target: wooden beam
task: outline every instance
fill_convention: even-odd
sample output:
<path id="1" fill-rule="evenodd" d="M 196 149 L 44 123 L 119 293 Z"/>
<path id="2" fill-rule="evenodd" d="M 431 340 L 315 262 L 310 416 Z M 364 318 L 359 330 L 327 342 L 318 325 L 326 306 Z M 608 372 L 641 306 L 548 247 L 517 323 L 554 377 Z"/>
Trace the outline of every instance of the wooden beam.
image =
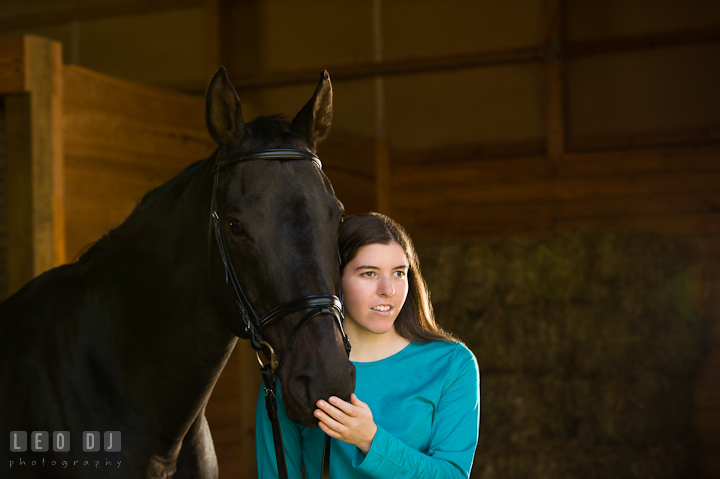
<path id="1" fill-rule="evenodd" d="M 512 142 L 504 142 L 490 143 L 426 149 L 393 151 L 393 161 L 396 166 L 445 165 L 452 163 L 462 163 L 482 159 L 495 159 L 513 157 L 534 157 L 544 155 L 547 142 L 543 139 L 534 139 L 532 140 L 520 140 Z"/>
<path id="2" fill-rule="evenodd" d="M 569 58 L 584 57 L 584 56 L 614 54 L 634 51 L 676 47 L 720 42 L 720 25 L 711 27 L 688 29 L 675 31 L 636 35 L 629 35 L 611 38 L 605 38 L 571 43 L 567 46 L 566 53 Z"/>
<path id="3" fill-rule="evenodd" d="M 568 139 L 568 150 L 574 152 L 586 152 L 608 150 L 621 150 L 667 146 L 712 144 L 720 142 L 720 128 L 714 127 L 690 128 L 651 131 L 645 132 L 619 133 L 580 137 Z"/>
<path id="4" fill-rule="evenodd" d="M 20 92 L 5 95 L 5 103 L 7 138 L 7 167 L 6 171 L 8 212 L 7 219 L 8 293 L 11 294 L 31 279 L 46 270 L 65 262 L 64 248 L 65 230 L 64 207 L 62 128 L 62 52 L 60 43 L 36 37 L 26 36 L 21 38 L 21 58 L 12 63 L 22 65 L 23 79 Z"/>
<path id="5" fill-rule="evenodd" d="M 25 58 L 25 42 L 24 37 L 6 37 L 0 39 L 0 94 L 7 94 L 29 92 L 28 77 L 24 60 Z"/>
<path id="6" fill-rule="evenodd" d="M 459 178 L 452 182 L 439 180 L 434 171 L 425 172 L 425 176 L 415 175 L 416 181 L 409 185 L 409 178 L 393 182 L 393 207 L 412 208 L 416 210 L 435 207 L 442 204 L 446 207 L 510 204 L 529 204 L 571 202 L 576 202 L 601 198 L 642 198 L 673 194 L 691 194 L 695 192 L 720 191 L 720 169 L 711 171 L 671 172 L 647 172 L 640 175 L 619 175 L 573 178 L 561 177 L 545 179 L 541 181 L 532 178 L 510 183 L 500 183 L 479 179 L 475 181 Z"/>
<path id="7" fill-rule="evenodd" d="M 341 80 L 353 80 L 372 77 L 408 74 L 474 68 L 507 64 L 542 61 L 543 55 L 541 49 L 535 48 L 521 49 L 497 52 L 481 52 L 476 54 L 430 58 L 372 62 L 353 65 L 340 65 L 327 67 L 334 81 Z M 238 78 L 232 82 L 237 89 L 261 88 L 306 83 L 316 83 L 319 69 L 320 68 L 279 72 L 253 77 Z"/>
<path id="8" fill-rule="evenodd" d="M 536 184 L 546 180 L 604 178 L 616 176 L 631 177 L 643 177 L 654 174 L 676 175 L 683 172 L 704 175 L 710 172 L 720 173 L 720 145 L 700 145 L 695 146 L 596 152 L 568 153 L 560 163 L 549 163 L 540 155 L 510 158 L 489 159 L 481 156 L 473 157 L 471 147 L 447 149 L 444 153 L 433 149 L 427 157 L 434 162 L 413 163 L 395 162 L 393 186 L 404 190 L 423 185 L 424 180 L 446 185 L 450 190 L 461 184 L 495 184 L 499 185 L 532 183 Z M 402 159 L 400 153 L 394 152 L 393 158 Z M 420 152 L 413 152 L 414 156 L 420 156 Z"/>
<path id="9" fill-rule="evenodd" d="M 564 45 L 559 52 L 554 44 L 530 48 L 491 52 L 480 52 L 465 55 L 364 63 L 353 65 L 339 65 L 326 67 L 334 80 L 351 80 L 381 76 L 409 74 L 497 66 L 502 65 L 544 61 L 548 62 L 559 55 L 565 59 L 581 56 L 626 52 L 647 49 L 661 48 L 720 42 L 720 27 L 710 27 L 681 31 L 618 37 L 570 43 Z M 234 80 L 234 84 L 238 89 L 263 88 L 316 82 L 319 68 L 276 72 Z M 562 0 L 546 0 L 546 41 L 549 34 L 562 33 Z"/>
<path id="10" fill-rule="evenodd" d="M 448 224 L 465 224 L 469 222 L 478 222 L 488 225 L 510 223 L 544 223 L 548 224 L 593 221 L 597 222 L 606 221 L 610 224 L 619 220 L 632 221 L 633 218 L 657 218 L 659 223 L 667 216 L 715 215 L 714 189 L 707 189 L 691 192 L 669 193 L 656 193 L 646 197 L 612 196 L 604 197 L 599 195 L 570 201 L 558 200 L 543 200 L 519 202 L 489 203 L 469 201 L 463 204 L 457 203 L 449 204 L 441 200 L 435 205 L 398 205 L 396 211 L 406 217 L 431 219 L 436 218 L 441 222 Z"/>
<path id="11" fill-rule="evenodd" d="M 620 134 L 616 133 L 574 138 L 567 138 L 566 143 L 565 156 L 606 152 L 610 153 L 630 150 L 627 154 L 635 152 L 665 150 L 669 152 L 676 151 L 683 147 L 694 149 L 710 148 L 720 143 L 720 128 L 707 127 L 705 128 L 673 129 Z M 427 166 L 452 163 L 464 163 L 481 159 L 489 160 L 507 158 L 537 157 L 545 153 L 546 141 L 538 139 L 509 142 L 474 144 L 441 148 L 410 150 L 396 150 L 392 152 L 394 165 L 399 166 L 423 165 Z"/>
<path id="12" fill-rule="evenodd" d="M 83 21 L 122 15 L 133 15 L 173 9 L 196 7 L 202 6 L 204 0 L 106 0 L 102 3 L 95 0 L 49 0 L 29 2 L 22 0 L 14 0 L 11 6 L 6 4 L 0 12 L 0 31 L 16 31 L 24 28 L 63 24 L 74 21 Z"/>
<path id="13" fill-rule="evenodd" d="M 644 217 L 587 219 L 565 221 L 536 219 L 524 221 L 485 222 L 473 216 L 458 218 L 439 218 L 426 216 L 418 218 L 408 216 L 399 211 L 395 211 L 395 219 L 405 226 L 415 241 L 444 239 L 451 238 L 455 240 L 466 241 L 489 237 L 520 235 L 524 236 L 553 235 L 570 232 L 580 227 L 594 229 L 648 232 L 679 238 L 686 237 L 690 234 L 697 239 L 709 235 L 717 235 L 720 231 L 720 214 L 692 215 L 675 215 Z"/>

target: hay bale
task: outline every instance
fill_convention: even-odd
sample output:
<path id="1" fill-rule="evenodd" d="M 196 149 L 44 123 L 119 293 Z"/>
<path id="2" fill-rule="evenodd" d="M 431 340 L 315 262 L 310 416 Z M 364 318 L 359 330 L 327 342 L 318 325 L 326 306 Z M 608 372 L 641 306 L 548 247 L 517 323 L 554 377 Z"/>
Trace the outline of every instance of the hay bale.
<path id="1" fill-rule="evenodd" d="M 638 446 L 689 438 L 693 430 L 693 410 L 692 389 L 685 380 L 647 371 L 643 372 L 630 368 L 626 373 L 610 376 L 590 378 L 573 378 L 567 382 L 568 389 L 563 407 L 567 416 L 571 417 L 574 424 L 571 436 L 585 443 L 600 444 L 616 444 Z"/>
<path id="2" fill-rule="evenodd" d="M 483 442 L 504 444 L 508 447 L 528 447 L 548 439 L 567 439 L 570 435 L 572 417 L 568 416 L 562 407 L 567 393 L 567 386 L 561 378 L 547 375 L 541 376 L 514 374 L 484 374 L 482 378 L 482 434 Z"/>
<path id="3" fill-rule="evenodd" d="M 579 443 L 561 443 L 553 441 L 541 441 L 531 447 L 516 448 L 490 443 L 482 438 L 476 453 L 471 478 L 478 479 L 537 478 L 568 479 L 670 479 L 699 477 L 698 456 L 697 447 L 691 443 L 681 442 L 673 442 L 650 446 L 629 447 L 622 445 L 597 446 Z"/>
<path id="4" fill-rule="evenodd" d="M 549 440 L 571 442 L 578 441 L 591 444 L 610 444 L 639 445 L 671 441 L 692 435 L 692 392 L 682 380 L 650 372 L 640 375 L 633 372 L 619 376 L 569 377 L 558 375 L 506 374 L 484 374 L 482 379 L 483 409 L 483 438 L 518 447 L 529 447 L 538 441 Z"/>
<path id="5" fill-rule="evenodd" d="M 417 245 L 439 323 L 462 338 L 477 356 L 483 375 L 483 426 L 474 477 L 535 478 L 651 477 L 684 478 L 697 469 L 697 448 L 692 438 L 692 379 L 704 350 L 699 291 L 701 269 L 691 263 L 688 248 L 676 241 L 653 234 L 579 230 L 565 236 L 553 238 L 492 238 L 471 243 L 443 242 Z"/>
<path id="6" fill-rule="evenodd" d="M 438 320 L 447 329 L 457 332 L 468 344 L 476 347 L 485 372 L 524 370 L 547 372 L 571 368 L 582 374 L 610 373 L 624 368 L 631 361 L 653 370 L 661 369 L 677 375 L 692 374 L 702 352 L 702 324 L 697 313 L 699 300 L 693 301 L 681 293 L 687 290 L 688 253 L 671 240 L 647 234 L 594 233 L 578 231 L 568 237 L 542 240 L 512 239 L 506 241 L 494 239 L 472 243 L 438 243 L 418 248 Z"/>

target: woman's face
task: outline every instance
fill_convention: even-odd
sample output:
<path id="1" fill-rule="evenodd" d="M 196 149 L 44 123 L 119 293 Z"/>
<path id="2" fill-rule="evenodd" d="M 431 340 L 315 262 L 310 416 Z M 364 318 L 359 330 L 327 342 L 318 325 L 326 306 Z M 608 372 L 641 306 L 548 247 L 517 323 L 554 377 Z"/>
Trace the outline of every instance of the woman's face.
<path id="1" fill-rule="evenodd" d="M 404 251 L 399 244 L 393 242 L 387 245 L 371 244 L 360 248 L 355 258 L 345 266 L 342 278 L 342 286 L 346 320 L 351 322 L 350 327 L 375 334 L 383 334 L 394 329 L 394 323 L 406 299 L 408 292 L 408 283 L 407 276 L 408 264 Z"/>

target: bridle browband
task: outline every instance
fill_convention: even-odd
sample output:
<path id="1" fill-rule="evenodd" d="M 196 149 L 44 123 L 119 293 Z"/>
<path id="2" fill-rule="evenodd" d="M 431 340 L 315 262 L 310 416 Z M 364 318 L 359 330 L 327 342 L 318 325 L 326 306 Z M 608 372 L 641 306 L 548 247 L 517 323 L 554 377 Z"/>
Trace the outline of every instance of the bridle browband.
<path id="1" fill-rule="evenodd" d="M 213 168 L 213 187 L 211 201 L 211 224 L 224 267 L 226 284 L 232 285 L 236 298 L 236 305 L 242 321 L 242 329 L 231 322 L 225 321 L 226 326 L 238 337 L 249 340 L 257 355 L 263 377 L 267 411 L 272 425 L 279 477 L 288 478 L 281 433 L 278 420 L 275 388 L 278 376 L 288 352 L 292 344 L 302 328 L 311 320 L 318 315 L 328 314 L 334 317 L 339 328 L 346 351 L 349 356 L 350 350 L 349 340 L 343 329 L 343 306 L 337 295 L 312 295 L 293 300 L 274 308 L 262 317 L 258 316 L 246 296 L 240 284 L 220 227 L 220 220 L 217 210 L 217 192 L 219 184 L 219 172 L 226 167 L 242 162 L 258 160 L 284 161 L 303 160 L 310 160 L 322 171 L 322 164 L 319 158 L 311 152 L 289 149 L 269 149 L 248 152 L 217 161 Z M 275 351 L 262 335 L 264 330 L 279 319 L 303 310 L 308 310 L 291 332 L 278 356 Z M 327 478 L 329 474 L 330 437 L 326 436 L 325 440 L 321 478 Z M 260 350 L 265 350 L 270 356 L 269 364 L 264 364 L 260 356 Z"/>
<path id="2" fill-rule="evenodd" d="M 257 150 L 230 157 L 216 163 L 213 169 L 214 174 L 225 167 L 241 162 L 256 160 L 275 160 L 279 161 L 286 160 L 309 160 L 314 162 L 318 169 L 322 170 L 322 164 L 319 158 L 314 153 L 290 149 L 270 149 L 266 150 Z"/>

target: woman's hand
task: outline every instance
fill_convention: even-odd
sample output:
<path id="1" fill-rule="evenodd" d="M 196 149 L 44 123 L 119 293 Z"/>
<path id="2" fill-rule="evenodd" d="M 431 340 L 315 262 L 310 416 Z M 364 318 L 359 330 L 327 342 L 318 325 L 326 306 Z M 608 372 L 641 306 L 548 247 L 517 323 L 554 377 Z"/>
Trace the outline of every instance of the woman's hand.
<path id="1" fill-rule="evenodd" d="M 375 435 L 377 428 L 373 420 L 372 413 L 368 405 L 359 400 L 355 394 L 351 394 L 349 403 L 333 396 L 329 399 L 329 403 L 323 400 L 317 402 L 318 408 L 315 412 L 315 416 L 320 420 L 319 426 L 328 436 L 356 446 L 365 454 L 367 454 Z"/>

